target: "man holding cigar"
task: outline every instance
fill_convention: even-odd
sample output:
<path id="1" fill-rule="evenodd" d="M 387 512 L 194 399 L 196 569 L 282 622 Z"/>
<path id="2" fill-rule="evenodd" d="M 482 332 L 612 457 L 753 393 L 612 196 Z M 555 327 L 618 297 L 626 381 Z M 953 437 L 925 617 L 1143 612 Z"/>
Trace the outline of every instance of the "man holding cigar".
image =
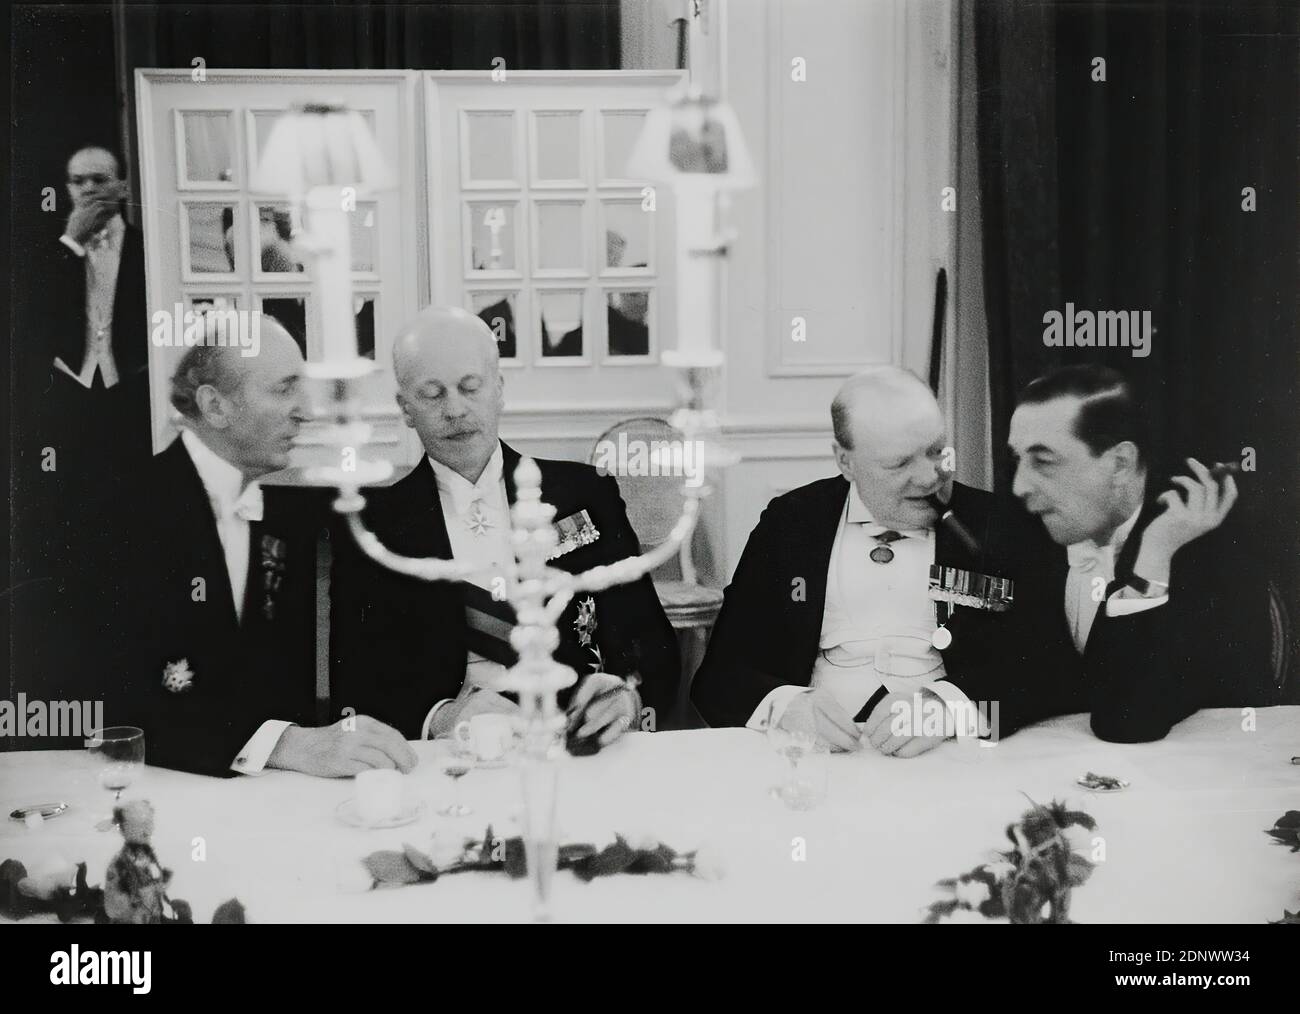
<path id="1" fill-rule="evenodd" d="M 845 382 L 832 403 L 833 455 L 841 475 L 811 483 L 771 500 L 745 546 L 692 688 L 692 700 L 710 726 L 776 727 L 811 734 L 834 750 L 852 751 L 868 746 L 890 756 L 913 757 L 934 748 L 961 728 L 910 719 L 939 714 L 961 715 L 970 733 L 1005 735 L 1012 730 L 1005 718 L 986 708 L 975 722 L 971 705 L 1000 700 L 1000 687 L 979 698 L 965 684 L 969 674 L 991 664 L 997 646 L 1006 639 L 1013 597 L 1013 581 L 1021 514 L 990 494 L 952 481 L 943 414 L 927 384 L 899 367 L 872 366 Z M 951 523 L 950 514 L 962 519 L 960 533 Z"/>
<path id="2" fill-rule="evenodd" d="M 1173 725 L 1201 707 L 1272 704 L 1269 657 L 1269 606 L 1265 586 L 1224 523 L 1239 494 L 1229 468 L 1211 470 L 1194 458 L 1184 461 L 1189 474 L 1173 476 L 1168 490 L 1153 478 L 1142 409 L 1124 375 L 1102 366 L 1066 366 L 1029 384 L 1012 416 L 1008 444 L 1017 461 L 1013 490 L 1064 552 L 1045 552 L 1021 584 L 1025 593 L 1014 647 L 1022 676 L 1012 702 L 1020 720 L 1089 710 L 1093 730 L 1101 739 L 1133 743 L 1163 738 Z"/>
<path id="3" fill-rule="evenodd" d="M 460 723 L 482 713 L 516 713 L 517 704 L 490 686 L 517 657 L 509 636 L 516 619 L 503 594 L 502 572 L 513 562 L 509 510 L 515 499 L 514 473 L 521 456 L 497 437 L 504 392 L 494 333 L 481 319 L 461 309 L 428 307 L 402 329 L 393 345 L 397 400 L 405 422 L 419 434 L 425 453 L 413 471 L 389 488 L 370 491 L 363 521 L 387 548 L 404 555 L 469 561 L 477 570 L 461 584 L 425 582 L 380 568 L 361 555 L 346 532 L 335 540 L 335 569 L 332 584 L 333 707 L 341 716 L 349 708 L 390 723 L 412 739 L 449 737 Z M 647 708 L 665 716 L 675 699 L 680 664 L 675 637 L 649 578 L 572 600 L 559 619 L 556 660 L 578 672 L 579 684 L 561 700 L 569 711 L 570 752 L 595 752 L 630 729 L 655 727 L 642 721 Z M 551 565 L 576 573 L 639 553 L 616 482 L 583 463 L 537 460 L 545 500 L 556 508 L 555 524 L 560 540 Z"/>

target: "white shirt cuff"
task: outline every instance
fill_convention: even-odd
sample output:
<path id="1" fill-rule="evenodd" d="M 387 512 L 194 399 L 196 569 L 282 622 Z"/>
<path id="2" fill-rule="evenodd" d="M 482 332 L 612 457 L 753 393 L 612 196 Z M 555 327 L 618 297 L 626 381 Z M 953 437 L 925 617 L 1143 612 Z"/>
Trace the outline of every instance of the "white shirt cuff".
<path id="1" fill-rule="evenodd" d="M 989 735 L 989 724 L 987 718 L 960 688 L 949 682 L 941 680 L 926 685 L 926 689 L 931 690 L 944 701 L 953 720 L 956 737 L 965 741 L 976 741 Z"/>
<path id="2" fill-rule="evenodd" d="M 258 775 L 263 773 L 266 764 L 283 734 L 294 723 L 280 720 L 267 720 L 245 744 L 230 767 L 239 774 Z"/>
<path id="3" fill-rule="evenodd" d="M 429 711 L 424 720 L 421 730 L 420 739 L 425 740 L 432 738 L 430 734 L 433 721 L 437 712 L 455 699 L 449 698 L 438 701 Z"/>
<path id="4" fill-rule="evenodd" d="M 1153 598 L 1145 597 L 1136 594 L 1132 597 L 1124 595 L 1124 589 L 1110 596 L 1106 603 L 1106 615 L 1112 617 L 1132 615 L 1166 604 L 1170 598 L 1168 594 Z"/>
<path id="5" fill-rule="evenodd" d="M 79 257 L 85 257 L 85 249 L 73 239 L 66 235 L 60 236 L 60 241 Z"/>
<path id="6" fill-rule="evenodd" d="M 768 728 L 769 716 L 772 724 L 779 724 L 785 710 L 793 699 L 803 693 L 807 692 L 811 688 L 794 685 L 784 685 L 773 689 L 760 703 L 746 724 L 746 728 L 764 731 Z"/>

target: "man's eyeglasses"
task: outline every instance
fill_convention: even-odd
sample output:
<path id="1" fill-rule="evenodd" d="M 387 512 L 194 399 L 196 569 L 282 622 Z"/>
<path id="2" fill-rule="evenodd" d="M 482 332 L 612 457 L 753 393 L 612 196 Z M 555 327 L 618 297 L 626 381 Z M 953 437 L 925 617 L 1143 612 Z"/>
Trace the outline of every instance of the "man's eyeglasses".
<path id="1" fill-rule="evenodd" d="M 97 185 L 102 185 L 114 181 L 116 177 L 105 174 L 88 174 L 84 175 L 68 176 L 67 181 L 70 186 L 80 186 L 90 183 Z"/>

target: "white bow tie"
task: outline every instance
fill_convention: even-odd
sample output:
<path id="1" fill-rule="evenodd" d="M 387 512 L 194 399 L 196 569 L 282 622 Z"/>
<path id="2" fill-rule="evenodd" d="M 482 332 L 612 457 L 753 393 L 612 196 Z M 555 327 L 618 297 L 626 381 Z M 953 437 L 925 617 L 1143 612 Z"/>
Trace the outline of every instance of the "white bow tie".
<path id="1" fill-rule="evenodd" d="M 253 484 L 248 486 L 235 502 L 227 507 L 223 505 L 221 509 L 223 514 L 228 517 L 233 517 L 248 522 L 259 522 L 263 520 L 263 497 L 260 485 Z"/>
<path id="2" fill-rule="evenodd" d="M 1109 546 L 1098 546 L 1090 540 L 1067 546 L 1067 557 L 1070 568 L 1086 572 L 1090 572 L 1103 564 L 1109 569 L 1113 566 L 1113 548 Z"/>

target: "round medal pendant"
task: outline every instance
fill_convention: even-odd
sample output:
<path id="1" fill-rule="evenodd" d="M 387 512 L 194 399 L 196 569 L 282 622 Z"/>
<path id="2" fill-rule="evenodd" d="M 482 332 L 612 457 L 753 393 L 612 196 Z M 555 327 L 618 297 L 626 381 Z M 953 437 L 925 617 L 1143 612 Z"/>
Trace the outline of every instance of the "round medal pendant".
<path id="1" fill-rule="evenodd" d="M 872 561 L 879 564 L 886 564 L 892 561 L 895 555 L 892 549 L 887 546 L 876 546 L 871 550 L 869 556 Z"/>
<path id="2" fill-rule="evenodd" d="M 937 649 L 942 651 L 948 648 L 951 644 L 953 639 L 951 634 L 946 627 L 939 627 L 933 633 L 931 639 L 932 645 Z"/>

